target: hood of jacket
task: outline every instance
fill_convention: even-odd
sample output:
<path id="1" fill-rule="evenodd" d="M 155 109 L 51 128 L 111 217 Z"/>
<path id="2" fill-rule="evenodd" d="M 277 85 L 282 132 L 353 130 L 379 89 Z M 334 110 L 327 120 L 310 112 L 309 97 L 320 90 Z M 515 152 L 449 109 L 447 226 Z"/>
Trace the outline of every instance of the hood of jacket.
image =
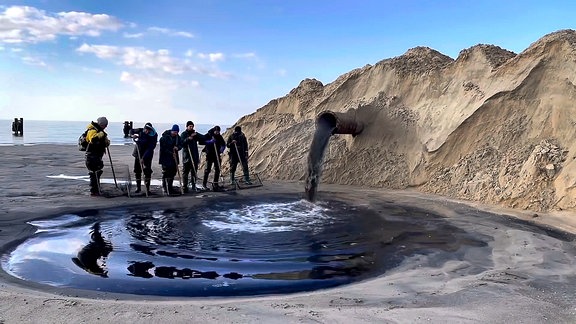
<path id="1" fill-rule="evenodd" d="M 92 123 L 88 124 L 87 129 L 90 130 L 96 130 L 98 132 L 103 131 L 102 127 L 100 127 L 100 125 L 94 122 L 90 122 Z"/>
<path id="2" fill-rule="evenodd" d="M 149 133 L 148 136 L 152 136 L 152 137 L 157 135 L 157 133 L 155 129 L 153 128 L 151 128 Z"/>

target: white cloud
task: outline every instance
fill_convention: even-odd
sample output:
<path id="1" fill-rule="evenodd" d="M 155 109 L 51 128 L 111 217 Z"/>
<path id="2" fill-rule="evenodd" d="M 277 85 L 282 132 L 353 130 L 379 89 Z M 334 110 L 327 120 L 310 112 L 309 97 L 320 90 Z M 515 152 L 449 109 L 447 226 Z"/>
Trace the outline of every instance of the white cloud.
<path id="1" fill-rule="evenodd" d="M 185 56 L 188 57 L 192 57 L 194 55 L 194 51 L 190 50 L 189 50 L 185 52 Z"/>
<path id="2" fill-rule="evenodd" d="M 76 36 L 80 35 L 96 37 L 100 35 L 102 31 L 116 31 L 124 26 L 117 18 L 104 14 L 92 14 L 81 12 L 63 12 L 51 14 L 33 7 L 25 6 L 11 6 L 0 13 L 0 42 L 12 44 L 25 43 L 36 43 L 55 40 L 59 35 Z"/>
<path id="3" fill-rule="evenodd" d="M 117 57 L 121 55 L 121 51 L 118 47 L 114 46 L 100 45 L 89 45 L 85 43 L 80 46 L 80 47 L 75 50 L 82 53 L 93 53 L 98 57 L 102 59 L 113 58 Z"/>
<path id="4" fill-rule="evenodd" d="M 104 45 L 92 45 L 84 44 L 75 50 L 81 53 L 91 53 L 95 55 L 99 58 L 114 61 L 116 64 L 139 70 L 145 70 L 151 73 L 156 73 L 174 75 L 179 75 L 188 72 L 196 73 L 206 75 L 215 78 L 228 79 L 231 74 L 213 69 L 195 65 L 191 61 L 172 56 L 169 50 L 161 49 L 155 51 L 139 47 L 123 47 Z M 210 60 L 219 60 L 219 54 L 215 54 Z"/>
<path id="5" fill-rule="evenodd" d="M 136 33 L 132 34 L 128 33 L 125 33 L 123 34 L 125 38 L 142 38 L 144 35 L 144 33 Z"/>
<path id="6" fill-rule="evenodd" d="M 103 45 L 93 45 L 83 44 L 76 50 L 81 53 L 91 53 L 102 59 L 113 59 L 118 64 L 137 69 L 148 70 L 154 70 L 172 74 L 180 74 L 190 69 L 184 62 L 170 56 L 169 50 L 161 49 L 157 51 L 148 50 L 143 48 L 131 47 L 122 47 Z"/>
<path id="7" fill-rule="evenodd" d="M 193 38 L 194 36 L 194 35 L 188 32 L 180 32 L 182 31 L 174 33 L 174 36 L 178 36 L 188 38 Z"/>
<path id="8" fill-rule="evenodd" d="M 173 36 L 189 38 L 193 38 L 194 36 L 193 34 L 188 32 L 182 31 L 176 31 L 171 29 L 158 27 L 151 27 L 147 29 L 149 30 L 148 31 L 152 33 L 157 33 L 164 34 L 169 36 Z"/>
<path id="9" fill-rule="evenodd" d="M 222 53 L 208 53 L 210 54 L 199 53 L 197 56 L 202 59 L 207 59 L 211 62 L 223 61 L 225 59 L 225 55 Z"/>
<path id="10" fill-rule="evenodd" d="M 131 85 L 135 87 L 140 90 L 151 90 L 155 91 L 159 89 L 174 90 L 183 88 L 188 87 L 199 87 L 200 85 L 198 81 L 182 80 L 178 80 L 155 77 L 156 76 L 139 75 L 133 74 L 129 72 L 123 71 L 120 77 L 120 81 Z"/>
<path id="11" fill-rule="evenodd" d="M 42 60 L 41 59 L 29 56 L 26 56 L 21 58 L 24 63 L 29 65 L 36 66 L 47 67 L 47 64 Z"/>
<path id="12" fill-rule="evenodd" d="M 150 27 L 149 26 L 148 31 L 152 32 L 163 33 L 167 34 L 171 31 L 167 28 L 155 27 Z"/>

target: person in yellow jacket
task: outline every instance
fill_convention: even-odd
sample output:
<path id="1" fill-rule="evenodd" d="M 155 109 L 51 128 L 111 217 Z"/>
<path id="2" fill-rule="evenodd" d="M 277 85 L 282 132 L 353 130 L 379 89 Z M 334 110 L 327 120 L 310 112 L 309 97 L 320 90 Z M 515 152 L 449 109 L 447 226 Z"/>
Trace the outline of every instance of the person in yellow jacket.
<path id="1" fill-rule="evenodd" d="M 103 157 L 110 142 L 107 135 L 104 131 L 108 124 L 108 121 L 106 117 L 99 117 L 96 122 L 91 122 L 87 127 L 86 139 L 88 143 L 86 150 L 85 161 L 86 166 L 89 172 L 90 182 L 90 192 L 92 196 L 99 196 L 101 192 L 100 189 L 100 177 L 103 172 L 102 170 L 104 165 L 103 161 Z"/>

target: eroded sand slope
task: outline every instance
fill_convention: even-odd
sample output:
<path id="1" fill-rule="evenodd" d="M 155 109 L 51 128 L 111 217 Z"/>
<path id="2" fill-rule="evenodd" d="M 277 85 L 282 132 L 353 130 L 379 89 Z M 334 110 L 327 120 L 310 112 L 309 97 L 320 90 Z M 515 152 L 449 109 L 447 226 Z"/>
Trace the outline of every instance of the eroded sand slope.
<path id="1" fill-rule="evenodd" d="M 322 182 L 399 189 L 413 187 L 420 191 L 511 207 L 541 211 L 574 210 L 576 206 L 576 170 L 574 138 L 576 86 L 576 30 L 563 30 L 541 37 L 519 55 L 493 45 L 477 45 L 461 51 L 455 60 L 430 48 L 419 47 L 408 50 L 405 54 L 351 71 L 326 86 L 314 79 L 305 79 L 286 96 L 273 100 L 252 114 L 242 118 L 236 123 L 242 125 L 251 145 L 251 168 L 266 179 L 303 180 L 307 154 L 315 128 L 315 118 L 321 111 L 351 112 L 366 126 L 359 136 L 333 135 L 325 157 Z"/>

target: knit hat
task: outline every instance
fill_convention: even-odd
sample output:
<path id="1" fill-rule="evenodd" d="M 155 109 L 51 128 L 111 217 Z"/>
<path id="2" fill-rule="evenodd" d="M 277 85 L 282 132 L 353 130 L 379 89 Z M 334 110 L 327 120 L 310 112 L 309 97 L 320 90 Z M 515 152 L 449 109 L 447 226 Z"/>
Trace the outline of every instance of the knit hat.
<path id="1" fill-rule="evenodd" d="M 174 124 L 171 129 L 171 131 L 179 132 L 179 126 L 176 124 Z"/>
<path id="2" fill-rule="evenodd" d="M 187 121 L 186 126 L 187 127 L 191 125 L 194 126 L 194 123 L 191 121 Z"/>
<path id="3" fill-rule="evenodd" d="M 108 121 L 106 117 L 99 117 L 97 120 L 97 124 L 101 126 L 102 127 L 106 127 L 108 125 Z"/>
<path id="4" fill-rule="evenodd" d="M 241 126 L 236 126 L 234 130 L 236 133 L 240 133 L 241 131 Z"/>
<path id="5" fill-rule="evenodd" d="M 153 125 L 149 122 L 147 122 L 144 127 L 145 128 L 152 130 L 153 130 Z"/>
<path id="6" fill-rule="evenodd" d="M 214 128 L 213 128 L 215 131 L 219 131 L 220 133 L 221 129 L 220 126 L 214 126 Z"/>

